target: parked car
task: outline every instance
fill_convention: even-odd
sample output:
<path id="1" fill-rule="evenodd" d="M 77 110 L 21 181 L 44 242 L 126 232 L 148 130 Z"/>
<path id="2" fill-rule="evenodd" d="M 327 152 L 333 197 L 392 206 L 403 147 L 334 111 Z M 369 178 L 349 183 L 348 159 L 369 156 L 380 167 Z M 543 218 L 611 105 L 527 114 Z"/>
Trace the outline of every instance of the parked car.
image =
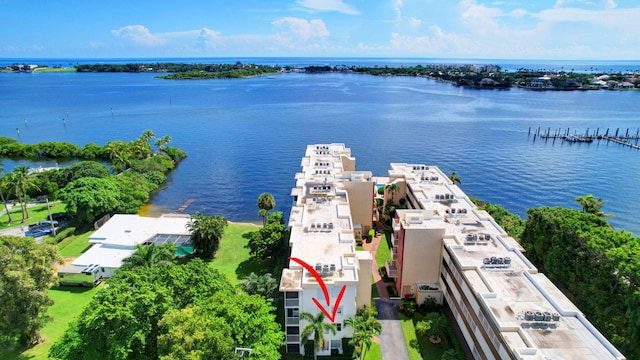
<path id="1" fill-rule="evenodd" d="M 25 232 L 25 236 L 34 237 L 34 238 L 41 237 L 47 235 L 48 235 L 51 233 L 51 229 L 49 228 L 44 228 L 40 229 L 32 230 Z"/>

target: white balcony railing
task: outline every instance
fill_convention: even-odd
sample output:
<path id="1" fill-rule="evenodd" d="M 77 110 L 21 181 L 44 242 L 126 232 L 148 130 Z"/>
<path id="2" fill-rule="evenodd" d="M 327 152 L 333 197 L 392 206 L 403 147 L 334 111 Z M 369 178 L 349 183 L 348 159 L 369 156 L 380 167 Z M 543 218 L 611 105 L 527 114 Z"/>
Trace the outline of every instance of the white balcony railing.
<path id="1" fill-rule="evenodd" d="M 395 232 L 400 230 L 400 224 L 398 220 L 394 217 L 392 221 L 393 232 L 394 231 Z"/>
<path id="2" fill-rule="evenodd" d="M 300 341 L 300 336 L 297 334 L 293 334 L 291 335 L 286 335 L 286 343 L 299 343 Z"/>
<path id="3" fill-rule="evenodd" d="M 386 260 L 385 264 L 387 272 L 387 275 L 392 278 L 397 278 L 398 274 L 397 263 L 394 261 L 392 261 Z"/>
<path id="4" fill-rule="evenodd" d="M 299 317 L 287 317 L 285 320 L 285 324 L 288 325 L 299 325 L 300 321 L 299 322 Z"/>
<path id="5" fill-rule="evenodd" d="M 298 307 L 299 305 L 299 299 L 295 298 L 293 299 L 285 299 L 285 307 Z"/>

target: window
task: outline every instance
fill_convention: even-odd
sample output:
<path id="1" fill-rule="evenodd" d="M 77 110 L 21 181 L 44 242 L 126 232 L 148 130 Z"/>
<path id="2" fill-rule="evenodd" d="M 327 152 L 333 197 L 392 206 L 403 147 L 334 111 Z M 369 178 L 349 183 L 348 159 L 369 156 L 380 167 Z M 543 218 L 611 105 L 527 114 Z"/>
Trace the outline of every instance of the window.
<path id="1" fill-rule="evenodd" d="M 343 308 L 344 307 L 340 306 L 337 311 L 338 316 L 339 315 L 342 315 L 343 309 Z"/>
<path id="2" fill-rule="evenodd" d="M 336 326 L 337 331 L 341 331 L 342 329 L 342 325 L 341 323 L 337 323 Z"/>

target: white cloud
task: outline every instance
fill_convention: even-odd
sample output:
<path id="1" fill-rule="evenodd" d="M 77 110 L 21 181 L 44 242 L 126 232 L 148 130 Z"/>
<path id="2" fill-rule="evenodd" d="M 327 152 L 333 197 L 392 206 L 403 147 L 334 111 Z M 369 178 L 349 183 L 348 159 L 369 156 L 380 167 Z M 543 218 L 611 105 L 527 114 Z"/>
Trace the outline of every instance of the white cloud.
<path id="1" fill-rule="evenodd" d="M 315 19 L 310 21 L 303 19 L 291 17 L 286 17 L 272 22 L 272 24 L 278 27 L 283 27 L 285 28 L 296 37 L 305 40 L 305 41 L 311 38 L 320 37 L 326 37 L 330 35 L 325 24 L 322 20 Z"/>
<path id="2" fill-rule="evenodd" d="M 141 44 L 147 46 L 156 46 L 161 45 L 165 42 L 162 39 L 155 35 L 151 34 L 151 33 L 147 27 L 140 25 L 128 25 L 115 30 L 111 30 L 112 34 L 118 37 L 122 38 L 129 39 L 135 43 Z"/>
<path id="3" fill-rule="evenodd" d="M 410 22 L 412 27 L 418 27 L 422 24 L 422 20 L 418 19 L 412 16 Z"/>
<path id="4" fill-rule="evenodd" d="M 523 9 L 516 9 L 512 11 L 511 11 L 510 15 L 515 18 L 521 18 L 527 15 L 527 10 Z"/>
<path id="5" fill-rule="evenodd" d="M 357 15 L 361 13 L 358 10 L 340 0 L 297 0 L 296 3 L 308 9 L 320 11 L 333 11 L 342 13 L 350 15 Z"/>

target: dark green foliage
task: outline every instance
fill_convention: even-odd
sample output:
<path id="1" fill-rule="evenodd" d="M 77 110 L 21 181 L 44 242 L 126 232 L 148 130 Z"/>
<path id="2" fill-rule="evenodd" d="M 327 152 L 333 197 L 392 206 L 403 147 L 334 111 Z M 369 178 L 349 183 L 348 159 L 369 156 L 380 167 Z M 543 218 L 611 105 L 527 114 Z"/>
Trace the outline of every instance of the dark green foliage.
<path id="1" fill-rule="evenodd" d="M 174 162 L 177 162 L 185 158 L 186 158 L 187 154 L 183 151 L 177 148 L 171 147 L 164 147 L 163 152 L 169 156 Z"/>
<path id="2" fill-rule="evenodd" d="M 288 242 L 287 244 L 288 235 L 287 230 L 284 224 L 284 220 L 281 212 L 275 212 L 269 214 L 266 225 L 251 233 L 251 237 L 247 245 L 250 250 L 250 255 L 260 260 L 270 259 L 272 262 L 276 260 L 278 256 L 288 248 Z"/>
<path id="3" fill-rule="evenodd" d="M 278 288 L 279 281 L 275 278 L 269 273 L 260 276 L 253 272 L 251 272 L 239 285 L 240 288 L 246 292 L 251 295 L 257 294 L 267 299 L 272 299 L 276 295 Z"/>
<path id="4" fill-rule="evenodd" d="M 114 179 L 108 178 L 98 178 L 86 177 L 71 182 L 59 192 L 59 198 L 66 203 L 68 211 L 78 214 L 79 221 L 89 223 L 93 221 L 103 214 L 113 212 L 120 204 L 120 186 Z"/>
<path id="5" fill-rule="evenodd" d="M 162 172 L 156 171 L 149 171 L 151 172 L 142 173 L 142 177 L 148 182 L 157 186 L 164 184 L 166 181 L 166 177 Z"/>
<path id="6" fill-rule="evenodd" d="M 175 359 L 179 358 L 232 359 L 234 347 L 244 347 L 253 349 L 253 357 L 261 359 L 280 359 L 278 349 L 283 343 L 284 335 L 275 320 L 274 309 L 263 298 L 236 291 L 218 271 L 212 269 L 199 259 L 194 259 L 183 265 L 172 264 L 159 267 L 140 267 L 133 271 L 120 271 L 108 281 L 108 286 L 100 291 L 77 319 L 71 323 L 61 339 L 52 346 L 48 356 L 58 359 Z"/>
<path id="7" fill-rule="evenodd" d="M 512 237 L 518 239 L 523 230 L 524 230 L 525 222 L 521 217 L 515 214 L 511 213 L 501 206 L 481 201 L 477 199 L 472 199 L 479 209 L 487 211 L 500 226 L 504 230 Z"/>
<path id="8" fill-rule="evenodd" d="M 213 258 L 219 246 L 220 239 L 224 233 L 224 229 L 228 224 L 226 218 L 219 216 L 205 216 L 198 213 L 192 216 L 191 222 L 186 226 L 191 233 L 191 239 L 194 249 L 196 255 L 204 259 L 209 260 Z"/>
<path id="9" fill-rule="evenodd" d="M 9 347 L 17 342 L 21 345 L 35 345 L 41 341 L 39 331 L 48 318 L 45 314 L 47 307 L 54 303 L 50 298 L 48 292 L 49 287 L 55 280 L 54 262 L 59 261 L 60 257 L 55 246 L 47 244 L 38 244 L 30 237 L 0 236 L 0 348 Z"/>
<path id="10" fill-rule="evenodd" d="M 613 230 L 606 220 L 599 216 L 571 209 L 542 207 L 528 210 L 528 218 L 521 240 L 528 258 L 571 298 L 593 324 L 624 353 L 630 358 L 636 358 L 640 353 L 640 320 L 638 313 L 640 306 L 640 292 L 638 288 L 640 277 L 640 269 L 637 260 L 640 253 L 640 239 L 633 237 L 631 233 Z"/>

